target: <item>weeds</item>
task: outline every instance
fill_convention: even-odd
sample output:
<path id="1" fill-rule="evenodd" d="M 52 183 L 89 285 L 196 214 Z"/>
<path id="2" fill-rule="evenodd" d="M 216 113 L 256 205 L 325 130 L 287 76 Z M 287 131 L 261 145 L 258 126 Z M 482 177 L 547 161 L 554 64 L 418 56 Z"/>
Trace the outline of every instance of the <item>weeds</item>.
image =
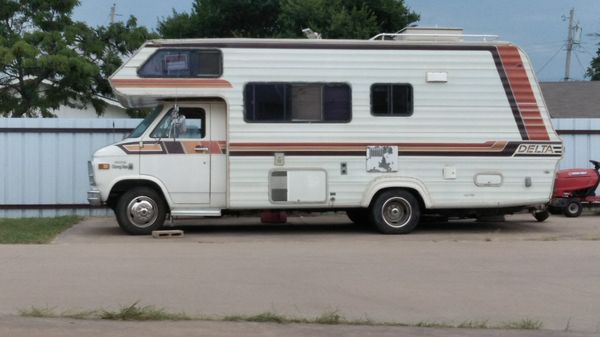
<path id="1" fill-rule="evenodd" d="M 428 328 L 455 328 L 478 329 L 541 329 L 543 324 L 538 320 L 524 319 L 516 321 L 503 322 L 497 325 L 491 324 L 486 320 L 477 320 L 467 321 L 457 324 L 445 322 L 429 321 L 422 321 L 412 324 L 392 322 L 376 322 L 367 318 L 355 320 L 347 319 L 340 314 L 338 310 L 327 311 L 313 318 L 303 318 L 288 316 L 269 311 L 253 315 L 200 316 L 194 317 L 182 312 L 178 313 L 169 312 L 165 309 L 152 306 L 143 306 L 137 301 L 130 305 L 114 310 L 68 311 L 57 313 L 54 308 L 42 308 L 32 307 L 26 310 L 20 310 L 19 314 L 25 317 L 52 318 L 91 319 L 126 321 L 177 321 L 188 320 L 242 322 L 252 322 L 286 324 L 294 323 L 332 325 L 368 325 L 391 326 L 408 326 Z"/>
<path id="2" fill-rule="evenodd" d="M 140 306 L 139 302 L 135 302 L 128 306 L 124 306 L 117 310 L 116 311 L 102 310 L 99 315 L 99 319 L 110 320 L 133 321 L 159 321 L 170 320 L 172 321 L 189 320 L 193 319 L 184 313 L 171 313 L 162 308 L 157 308 L 153 306 Z"/>
<path id="3" fill-rule="evenodd" d="M 526 319 L 522 319 L 522 320 L 507 322 L 502 323 L 498 328 L 507 329 L 515 329 L 530 330 L 534 330 L 541 329 L 543 325 L 542 321 L 536 320 Z"/>

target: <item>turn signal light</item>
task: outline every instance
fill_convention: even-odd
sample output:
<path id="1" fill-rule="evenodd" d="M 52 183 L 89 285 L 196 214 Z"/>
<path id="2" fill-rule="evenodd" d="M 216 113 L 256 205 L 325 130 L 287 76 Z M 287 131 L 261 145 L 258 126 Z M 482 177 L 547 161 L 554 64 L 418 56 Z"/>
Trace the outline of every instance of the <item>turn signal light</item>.
<path id="1" fill-rule="evenodd" d="M 98 169 L 101 170 L 106 170 L 110 169 L 110 164 L 106 163 L 99 163 L 98 165 Z"/>

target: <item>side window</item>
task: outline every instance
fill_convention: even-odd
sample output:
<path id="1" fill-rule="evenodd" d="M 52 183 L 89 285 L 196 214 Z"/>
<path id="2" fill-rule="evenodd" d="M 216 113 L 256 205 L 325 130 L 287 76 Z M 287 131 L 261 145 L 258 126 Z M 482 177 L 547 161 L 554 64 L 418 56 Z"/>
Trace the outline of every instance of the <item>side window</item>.
<path id="1" fill-rule="evenodd" d="M 272 122 L 285 121 L 287 116 L 287 85 L 283 84 L 247 84 L 244 91 L 245 101 L 245 117 L 247 121 L 255 121 Z"/>
<path id="2" fill-rule="evenodd" d="M 413 113 L 413 87 L 409 84 L 382 84 L 380 83 L 371 85 L 371 114 L 375 116 L 411 116 Z"/>
<path id="3" fill-rule="evenodd" d="M 138 70 L 138 75 L 141 77 L 193 78 L 202 77 L 219 77 L 222 72 L 222 55 L 220 50 L 212 49 L 160 49 L 153 54 Z"/>
<path id="4" fill-rule="evenodd" d="M 284 122 L 291 123 L 314 122 L 348 122 L 351 118 L 351 92 L 348 84 L 338 83 L 250 83 L 245 86 L 244 94 L 245 120 L 249 122 Z"/>
<path id="5" fill-rule="evenodd" d="M 179 115 L 185 119 L 185 128 L 181 134 L 177 135 L 177 139 L 201 139 L 205 137 L 205 111 L 200 108 L 191 108 L 179 107 Z M 173 109 L 170 109 L 166 114 L 161 121 L 153 131 L 150 136 L 153 138 L 173 138 L 172 130 L 171 126 L 174 122 L 172 113 Z"/>

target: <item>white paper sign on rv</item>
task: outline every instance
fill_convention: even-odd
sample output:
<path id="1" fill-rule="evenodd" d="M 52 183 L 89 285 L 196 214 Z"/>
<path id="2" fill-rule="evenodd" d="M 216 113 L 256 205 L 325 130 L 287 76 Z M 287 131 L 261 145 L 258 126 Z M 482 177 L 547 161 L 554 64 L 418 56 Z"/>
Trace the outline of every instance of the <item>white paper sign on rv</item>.
<path id="1" fill-rule="evenodd" d="M 346 211 L 353 221 L 373 223 L 382 233 L 407 233 L 414 228 L 423 214 L 470 216 L 511 213 L 525 208 L 533 211 L 550 200 L 556 167 L 562 155 L 562 144 L 551 124 L 540 89 L 527 56 L 514 44 L 496 41 L 463 41 L 463 37 L 434 39 L 435 31 L 421 39 L 396 36 L 392 40 L 370 41 L 342 40 L 230 39 L 149 40 L 109 79 L 120 102 L 129 107 L 154 107 L 153 111 L 125 140 L 97 151 L 90 163 L 90 203 L 114 208 L 120 226 L 130 234 L 144 234 L 161 227 L 167 217 L 205 217 L 250 210 Z"/>

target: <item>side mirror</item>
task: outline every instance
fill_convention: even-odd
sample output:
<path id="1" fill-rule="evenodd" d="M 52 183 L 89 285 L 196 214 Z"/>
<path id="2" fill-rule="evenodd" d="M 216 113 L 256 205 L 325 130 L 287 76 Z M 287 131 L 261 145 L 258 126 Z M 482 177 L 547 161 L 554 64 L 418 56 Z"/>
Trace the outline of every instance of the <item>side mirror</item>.
<path id="1" fill-rule="evenodd" d="M 172 118 L 169 135 L 174 139 L 175 139 L 186 133 L 187 129 L 186 124 L 186 119 L 184 115 L 177 115 Z"/>

